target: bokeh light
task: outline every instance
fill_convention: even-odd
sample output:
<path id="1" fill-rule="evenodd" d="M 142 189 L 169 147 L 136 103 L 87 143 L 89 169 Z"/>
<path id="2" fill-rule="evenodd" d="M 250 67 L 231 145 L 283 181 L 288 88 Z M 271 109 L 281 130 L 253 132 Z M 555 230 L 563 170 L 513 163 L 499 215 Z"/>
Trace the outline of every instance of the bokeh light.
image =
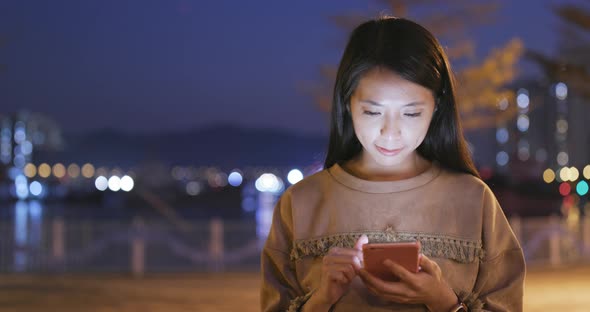
<path id="1" fill-rule="evenodd" d="M 518 116 L 517 121 L 517 128 L 522 132 L 526 132 L 529 128 L 530 123 L 529 118 L 527 115 L 522 114 Z"/>
<path id="2" fill-rule="evenodd" d="M 35 177 L 37 173 L 37 169 L 35 165 L 31 163 L 27 164 L 26 164 L 24 168 L 24 173 L 28 178 L 32 178 Z"/>
<path id="3" fill-rule="evenodd" d="M 29 194 L 29 190 L 27 180 L 25 176 L 19 174 L 15 179 L 16 194 L 19 199 L 25 199 L 27 198 Z"/>
<path id="4" fill-rule="evenodd" d="M 555 90 L 555 94 L 558 99 L 563 100 L 567 98 L 568 93 L 568 89 L 566 84 L 562 82 L 560 82 L 556 84 Z"/>
<path id="5" fill-rule="evenodd" d="M 505 151 L 501 151 L 497 153 L 496 157 L 496 161 L 498 165 L 503 166 L 507 165 L 507 164 L 509 161 L 509 156 Z"/>
<path id="6" fill-rule="evenodd" d="M 186 191 L 188 195 L 195 196 L 199 195 L 201 191 L 202 188 L 200 183 L 196 181 L 192 181 L 186 184 Z"/>
<path id="7" fill-rule="evenodd" d="M 516 97 L 517 104 L 520 109 L 527 109 L 529 106 L 530 101 L 528 93 L 529 92 L 525 89 L 519 89 L 517 93 L 518 93 L 517 98 Z"/>
<path id="8" fill-rule="evenodd" d="M 120 178 L 117 176 L 111 176 L 108 180 L 108 187 L 111 191 L 116 192 L 120 190 L 121 188 L 121 178 Z"/>
<path id="9" fill-rule="evenodd" d="M 589 189 L 589 186 L 587 182 L 582 180 L 578 182 L 576 188 L 576 192 L 579 194 L 577 195 L 583 196 L 587 194 Z"/>
<path id="10" fill-rule="evenodd" d="M 303 173 L 298 169 L 293 169 L 288 173 L 287 180 L 288 180 L 290 184 L 295 184 L 302 180 L 303 178 Z"/>
<path id="11" fill-rule="evenodd" d="M 566 196 L 570 194 L 571 190 L 571 186 L 566 182 L 562 182 L 559 187 L 559 191 L 562 196 Z"/>
<path id="12" fill-rule="evenodd" d="M 498 108 L 503 111 L 504 111 L 508 108 L 509 104 L 508 100 L 505 98 L 504 98 L 498 102 Z"/>
<path id="13" fill-rule="evenodd" d="M 563 119 L 559 119 L 556 123 L 556 128 L 557 132 L 562 134 L 567 132 L 569 126 L 567 121 Z"/>
<path id="14" fill-rule="evenodd" d="M 569 181 L 570 177 L 569 171 L 571 170 L 567 167 L 564 167 L 560 169 L 559 174 L 559 178 L 562 179 L 560 180 L 565 182 Z"/>
<path id="15" fill-rule="evenodd" d="M 108 187 L 108 180 L 106 177 L 102 176 L 98 176 L 95 180 L 95 187 L 100 191 L 105 191 Z"/>
<path id="16" fill-rule="evenodd" d="M 38 167 L 38 173 L 40 177 L 44 178 L 48 178 L 51 174 L 51 168 L 48 164 L 44 163 Z"/>
<path id="17" fill-rule="evenodd" d="M 281 180 L 275 175 L 271 173 L 263 173 L 255 182 L 255 186 L 258 191 L 263 192 L 280 192 L 283 186 L 283 184 Z"/>
<path id="18" fill-rule="evenodd" d="M 70 164 L 67 169 L 68 175 L 72 178 L 77 178 L 80 174 L 80 167 L 76 164 L 72 163 L 74 164 Z"/>
<path id="19" fill-rule="evenodd" d="M 95 169 L 93 165 L 89 163 L 87 163 L 82 166 L 82 175 L 86 178 L 91 178 L 93 177 L 95 173 Z"/>
<path id="20" fill-rule="evenodd" d="M 53 175 L 58 178 L 63 178 L 66 174 L 66 169 L 64 165 L 60 163 L 58 163 L 53 166 Z"/>
<path id="21" fill-rule="evenodd" d="M 578 169 L 574 167 L 570 167 L 569 172 L 569 180 L 573 182 L 575 182 L 579 177 L 579 173 Z"/>
<path id="22" fill-rule="evenodd" d="M 233 171 L 229 174 L 228 179 L 228 183 L 233 186 L 236 187 L 240 186 L 242 184 L 243 180 L 242 174 L 240 172 L 236 171 Z"/>
<path id="23" fill-rule="evenodd" d="M 43 188 L 41 184 L 37 181 L 33 181 L 30 185 L 29 187 L 30 193 L 34 196 L 38 196 L 42 194 Z"/>
<path id="24" fill-rule="evenodd" d="M 122 190 L 126 192 L 127 192 L 131 191 L 134 187 L 134 181 L 130 176 L 126 175 L 122 177 L 120 181 L 121 189 Z"/>
<path id="25" fill-rule="evenodd" d="M 543 172 L 543 179 L 546 183 L 550 183 L 554 181 L 555 179 L 555 174 L 553 170 L 549 168 Z"/>
<path id="26" fill-rule="evenodd" d="M 496 132 L 496 138 L 499 143 L 503 144 L 509 141 L 509 133 L 507 129 L 503 127 L 502 128 L 498 128 Z"/>
<path id="27" fill-rule="evenodd" d="M 564 166 L 568 163 L 569 159 L 569 155 L 565 152 L 559 152 L 557 156 L 557 161 L 560 166 Z"/>

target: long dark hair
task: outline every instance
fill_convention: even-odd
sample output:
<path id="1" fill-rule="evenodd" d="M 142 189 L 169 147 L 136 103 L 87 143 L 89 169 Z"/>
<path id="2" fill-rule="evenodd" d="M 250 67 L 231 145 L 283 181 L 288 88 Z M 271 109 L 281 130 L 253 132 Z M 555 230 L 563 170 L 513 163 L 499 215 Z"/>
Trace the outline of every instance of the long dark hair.
<path id="1" fill-rule="evenodd" d="M 324 165 L 326 169 L 337 163 L 341 164 L 361 153 L 362 147 L 354 131 L 351 114 L 348 108 L 351 97 L 363 75 L 373 68 L 380 67 L 390 70 L 407 80 L 418 84 L 432 91 L 436 102 L 437 109 L 434 114 L 426 136 L 423 142 L 417 149 L 418 154 L 431 161 L 436 161 L 443 167 L 459 172 L 463 172 L 479 177 L 473 162 L 464 137 L 456 104 L 453 75 L 447 57 L 438 41 L 428 30 L 414 22 L 401 18 L 384 17 L 366 22 L 354 29 L 341 59 L 336 78 L 332 103 L 330 140 Z"/>

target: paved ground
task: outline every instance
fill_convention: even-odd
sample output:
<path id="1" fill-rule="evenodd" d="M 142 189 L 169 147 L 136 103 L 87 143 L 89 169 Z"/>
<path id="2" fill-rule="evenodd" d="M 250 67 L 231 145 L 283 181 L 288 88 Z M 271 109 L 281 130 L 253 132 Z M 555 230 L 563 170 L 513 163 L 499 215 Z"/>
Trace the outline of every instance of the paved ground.
<path id="1" fill-rule="evenodd" d="M 92 312 L 114 311 L 123 312 L 230 311 L 251 312 L 258 311 L 258 293 L 259 281 L 257 273 L 226 273 L 222 274 L 182 274 L 150 276 L 140 279 L 136 279 L 121 275 L 69 275 L 65 276 L 35 275 L 0 275 L 0 312 L 20 311 L 24 312 L 41 311 L 71 312 L 87 311 Z M 590 311 L 590 266 L 567 269 L 530 269 L 526 282 L 525 311 L 567 311 L 572 312 Z"/>

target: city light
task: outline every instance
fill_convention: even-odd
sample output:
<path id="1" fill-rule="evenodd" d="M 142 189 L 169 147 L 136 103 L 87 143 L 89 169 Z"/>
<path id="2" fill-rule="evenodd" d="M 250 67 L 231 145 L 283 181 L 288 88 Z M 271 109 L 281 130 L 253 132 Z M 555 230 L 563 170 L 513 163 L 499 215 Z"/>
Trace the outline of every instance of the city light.
<path id="1" fill-rule="evenodd" d="M 25 164 L 26 164 L 26 160 L 24 155 L 20 154 L 19 154 L 15 156 L 13 162 L 14 160 L 14 163 L 15 167 L 20 168 L 24 168 Z"/>
<path id="2" fill-rule="evenodd" d="M 569 127 L 569 125 L 567 121 L 563 119 L 560 119 L 556 121 L 556 128 L 557 132 L 562 134 L 566 133 Z"/>
<path id="3" fill-rule="evenodd" d="M 559 187 L 559 191 L 562 196 L 566 196 L 570 194 L 571 190 L 571 186 L 566 182 L 562 182 Z"/>
<path id="4" fill-rule="evenodd" d="M 41 183 L 37 182 L 39 181 L 34 181 L 30 184 L 29 188 L 30 192 L 33 196 L 40 196 L 43 190 Z"/>
<path id="5" fill-rule="evenodd" d="M 569 157 L 567 153 L 562 151 L 563 152 L 559 152 L 557 156 L 557 161 L 560 166 L 564 166 L 568 163 L 569 159 Z"/>
<path id="6" fill-rule="evenodd" d="M 555 174 L 553 170 L 548 168 L 543 173 L 543 180 L 547 183 L 552 183 L 555 179 Z"/>
<path id="7" fill-rule="evenodd" d="M 589 190 L 589 186 L 587 182 L 582 180 L 583 181 L 578 182 L 577 186 L 576 187 L 576 192 L 579 194 L 577 195 L 583 196 L 587 194 Z"/>
<path id="8" fill-rule="evenodd" d="M 82 170 L 82 175 L 86 178 L 91 178 L 94 176 L 95 172 L 94 166 L 92 164 L 88 163 L 87 163 L 83 165 Z"/>
<path id="9" fill-rule="evenodd" d="M 521 161 L 525 161 L 529 159 L 530 157 L 530 152 L 528 147 L 519 147 L 518 150 L 517 155 L 518 153 L 518 157 Z"/>
<path id="10" fill-rule="evenodd" d="M 509 141 L 509 133 L 507 129 L 505 128 L 498 128 L 496 132 L 496 138 L 499 143 L 503 144 Z"/>
<path id="11" fill-rule="evenodd" d="M 570 177 L 570 171 L 568 167 L 564 167 L 560 169 L 559 174 L 559 178 L 563 181 L 565 182 L 569 181 Z"/>
<path id="12" fill-rule="evenodd" d="M 522 132 L 526 132 L 529 128 L 530 123 L 529 118 L 527 115 L 522 114 L 518 116 L 517 121 L 517 128 Z"/>
<path id="13" fill-rule="evenodd" d="M 77 178 L 80 174 L 80 169 L 78 165 L 76 164 L 70 164 L 67 169 L 67 171 L 68 175 L 72 178 Z"/>
<path id="14" fill-rule="evenodd" d="M 108 187 L 108 181 L 106 177 L 102 176 L 98 176 L 95 181 L 95 185 L 98 190 L 101 191 L 105 191 Z"/>
<path id="15" fill-rule="evenodd" d="M 17 144 L 21 144 L 26 138 L 26 134 L 24 128 L 18 128 L 15 130 L 14 139 Z"/>
<path id="16" fill-rule="evenodd" d="M 528 91 L 524 89 L 519 89 L 516 101 L 517 99 L 517 104 L 519 108 L 523 109 L 527 109 L 529 106 L 530 101 L 528 93 Z"/>
<path id="17" fill-rule="evenodd" d="M 111 176 L 108 180 L 108 187 L 111 191 L 116 192 L 120 190 L 121 188 L 121 179 L 117 176 Z"/>
<path id="18" fill-rule="evenodd" d="M 64 177 L 66 173 L 66 169 L 64 165 L 60 163 L 58 163 L 53 166 L 53 175 L 58 178 L 62 178 Z"/>
<path id="19" fill-rule="evenodd" d="M 24 170 L 24 174 L 29 178 L 33 178 L 37 174 L 37 170 L 35 165 L 30 163 L 26 165 L 25 164 Z"/>
<path id="20" fill-rule="evenodd" d="M 569 180 L 573 182 L 575 182 L 579 177 L 579 173 L 578 169 L 572 166 L 569 170 Z"/>
<path id="21" fill-rule="evenodd" d="M 192 196 L 196 196 L 200 194 L 201 190 L 201 186 L 199 182 L 195 181 L 190 181 L 192 182 L 187 183 L 186 188 L 187 195 L 188 194 Z"/>
<path id="22" fill-rule="evenodd" d="M 25 199 L 28 197 L 29 193 L 28 185 L 26 177 L 23 175 L 19 175 L 15 178 L 15 182 L 16 194 L 19 199 Z"/>
<path id="23" fill-rule="evenodd" d="M 236 187 L 240 186 L 242 184 L 243 180 L 243 178 L 241 174 L 237 171 L 234 171 L 230 173 L 228 177 L 228 183 L 233 186 Z"/>
<path id="24" fill-rule="evenodd" d="M 295 184 L 302 180 L 303 178 L 303 174 L 300 170 L 296 169 L 292 169 L 288 174 L 287 178 L 290 184 Z"/>
<path id="25" fill-rule="evenodd" d="M 503 98 L 503 99 L 499 101 L 498 106 L 499 109 L 503 111 L 504 111 L 508 108 L 509 104 L 508 100 L 505 98 Z"/>
<path id="26" fill-rule="evenodd" d="M 583 170 L 583 174 L 584 178 L 588 179 L 589 181 L 590 179 L 590 165 L 586 165 Z"/>
<path id="27" fill-rule="evenodd" d="M 120 182 L 121 188 L 123 191 L 127 192 L 131 191 L 134 187 L 134 181 L 130 176 L 126 175 L 122 177 Z"/>
<path id="28" fill-rule="evenodd" d="M 31 142 L 26 140 L 22 143 L 20 148 L 23 155 L 29 155 L 31 154 L 33 150 L 33 146 Z"/>
<path id="29" fill-rule="evenodd" d="M 255 182 L 255 186 L 258 191 L 263 192 L 271 192 L 273 193 L 280 192 L 283 186 L 283 184 L 281 180 L 275 175 L 271 173 L 265 173 L 260 176 Z"/>
<path id="30" fill-rule="evenodd" d="M 555 91 L 556 96 L 559 100 L 563 100 L 567 98 L 568 93 L 568 89 L 566 84 L 562 82 L 560 82 L 556 84 Z"/>
<path id="31" fill-rule="evenodd" d="M 224 187 L 227 185 L 228 181 L 228 175 L 223 172 L 218 172 L 210 171 L 208 174 L 208 182 L 211 187 L 216 188 L 220 187 Z"/>
<path id="32" fill-rule="evenodd" d="M 48 164 L 44 163 L 38 167 L 38 173 L 40 177 L 44 178 L 48 178 L 51 174 L 51 168 Z"/>
<path id="33" fill-rule="evenodd" d="M 505 151 L 501 151 L 497 153 L 496 157 L 496 161 L 498 165 L 503 166 L 507 165 L 507 164 L 509 161 L 509 156 Z"/>

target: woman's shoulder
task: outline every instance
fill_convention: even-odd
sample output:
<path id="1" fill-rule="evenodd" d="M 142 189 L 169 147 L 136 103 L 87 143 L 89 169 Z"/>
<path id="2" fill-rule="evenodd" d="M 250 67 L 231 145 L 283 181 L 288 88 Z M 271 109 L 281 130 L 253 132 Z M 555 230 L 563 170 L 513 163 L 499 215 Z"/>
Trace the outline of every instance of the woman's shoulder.
<path id="1" fill-rule="evenodd" d="M 441 173 L 438 179 L 439 184 L 444 186 L 461 192 L 465 194 L 476 194 L 483 195 L 491 191 L 488 185 L 480 178 L 468 173 L 460 172 L 451 169 L 445 168 L 441 168 Z"/>
<path id="2" fill-rule="evenodd" d="M 323 169 L 303 178 L 302 180 L 290 186 L 286 191 L 296 196 L 305 195 L 312 193 L 316 193 L 321 191 L 327 183 L 329 183 L 331 176 L 327 169 Z"/>

